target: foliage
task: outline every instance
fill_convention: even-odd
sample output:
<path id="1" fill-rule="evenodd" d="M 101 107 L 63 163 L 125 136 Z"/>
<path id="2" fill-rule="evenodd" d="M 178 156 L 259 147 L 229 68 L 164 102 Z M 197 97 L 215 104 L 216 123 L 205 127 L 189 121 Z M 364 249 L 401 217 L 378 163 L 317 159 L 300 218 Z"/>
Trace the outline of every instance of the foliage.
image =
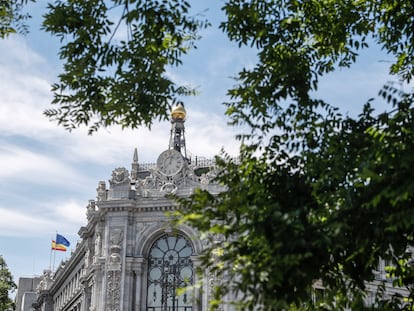
<path id="1" fill-rule="evenodd" d="M 203 232 L 211 232 L 210 243 L 213 247 L 204 259 L 203 263 L 210 268 L 213 273 L 221 274 L 225 271 L 226 278 L 231 286 L 221 285 L 219 294 L 226 294 L 234 290 L 243 296 L 243 308 L 252 309 L 259 305 L 280 309 L 285 309 L 292 303 L 299 300 L 305 301 L 310 299 L 311 292 L 308 287 L 297 285 L 311 283 L 320 276 L 318 267 L 322 263 L 327 264 L 330 258 L 325 249 L 327 236 L 324 231 L 324 226 L 319 219 L 310 217 L 311 213 L 318 209 L 318 204 L 312 196 L 312 189 L 305 176 L 298 172 L 290 173 L 287 165 L 279 165 L 275 162 L 269 163 L 263 158 L 253 158 L 248 151 L 243 151 L 243 159 L 240 164 L 230 163 L 226 165 L 227 173 L 223 173 L 219 179 L 224 182 L 229 189 L 215 197 L 204 191 L 198 191 L 191 201 L 182 200 L 184 219 Z"/>
<path id="2" fill-rule="evenodd" d="M 14 310 L 14 304 L 12 300 L 10 299 L 9 294 L 17 288 L 16 284 L 13 282 L 13 278 L 11 274 L 3 257 L 0 254 L 0 310 L 4 310 L 6 311 L 10 310 Z"/>
<path id="3" fill-rule="evenodd" d="M 219 26 L 232 42 L 257 50 L 258 62 L 254 67 L 241 68 L 234 87 L 228 91 L 227 113 L 233 125 L 247 125 L 248 131 L 237 136 L 243 141 L 239 163 L 234 163 L 226 156 L 216 159 L 223 170 L 217 180 L 228 190 L 216 196 L 200 190 L 188 199 L 179 199 L 183 207 L 180 220 L 197 228 L 210 242 L 203 256 L 203 266 L 225 280 L 217 286 L 212 306 L 218 307 L 223 297 L 237 293 L 236 303 L 241 309 L 268 310 L 362 310 L 366 283 L 373 279 L 379 256 L 392 262 L 389 273 L 397 286 L 406 287 L 411 293 L 402 306 L 400 296 L 384 302 L 380 285 L 377 297 L 377 307 L 386 310 L 413 309 L 413 268 L 407 252 L 413 241 L 414 215 L 411 210 L 414 198 L 413 154 L 414 150 L 414 95 L 401 93 L 392 85 L 386 85 L 378 94 L 391 105 L 390 111 L 379 114 L 372 108 L 376 101 L 370 100 L 362 106 L 359 117 L 342 116 L 334 103 L 325 103 L 316 97 L 320 77 L 339 68 L 352 66 L 361 51 L 371 42 L 379 45 L 393 58 L 389 71 L 403 82 L 411 81 L 414 71 L 414 2 L 407 0 L 307 0 L 225 0 L 222 6 L 227 19 Z M 166 67 L 181 65 L 182 57 L 199 40 L 198 31 L 209 24 L 190 14 L 190 4 L 180 0 L 126 0 L 58 1 L 51 3 L 44 22 L 45 30 L 62 39 L 60 56 L 65 62 L 60 81 L 53 86 L 55 108 L 45 113 L 70 130 L 86 123 L 91 131 L 117 122 L 125 127 L 150 126 L 154 118 L 165 118 L 169 105 L 180 101 L 182 96 L 196 93 L 191 87 L 177 85 L 166 75 Z M 325 293 L 316 299 L 311 287 L 317 279 L 322 283 Z"/>
<path id="4" fill-rule="evenodd" d="M 224 169 L 217 179 L 229 189 L 216 197 L 202 190 L 194 194 L 190 200 L 180 199 L 183 209 L 179 212 L 180 222 L 187 222 L 198 229 L 211 240 L 203 258 L 203 264 L 216 273 L 221 273 L 226 281 L 217 288 L 218 298 L 238 292 L 238 303 L 242 309 L 287 310 L 300 310 L 321 309 L 325 310 L 362 309 L 367 281 L 373 281 L 380 257 L 394 263 L 388 274 L 394 279 L 394 285 L 408 289 L 410 295 L 406 300 L 396 295 L 386 302 L 379 287 L 377 302 L 383 310 L 413 310 L 413 292 L 412 288 L 414 273 L 411 253 L 407 253 L 413 243 L 414 216 L 412 210 L 414 195 L 413 157 L 414 147 L 414 111 L 412 94 L 403 94 L 392 112 L 374 116 L 370 103 L 366 104 L 362 114 L 356 119 L 342 117 L 333 110 L 322 115 L 313 114 L 314 122 L 303 125 L 301 137 L 295 130 L 297 142 L 306 148 L 299 148 L 286 133 L 273 135 L 270 143 L 256 157 L 252 152 L 258 149 L 245 147 L 242 151 L 240 163 L 232 163 L 229 158 L 217 159 Z M 324 286 L 324 296 L 315 301 L 311 287 L 318 278 Z M 388 85 L 381 93 L 387 97 L 396 90 Z M 319 133 L 317 144 L 313 141 L 309 143 L 309 133 Z"/>
<path id="5" fill-rule="evenodd" d="M 0 0 L 0 38 L 4 38 L 13 33 L 19 32 L 20 33 L 27 33 L 28 29 L 25 21 L 31 16 L 22 12 L 24 7 L 28 1 L 26 0 Z"/>
<path id="6" fill-rule="evenodd" d="M 48 109 L 45 114 L 69 130 L 83 124 L 90 125 L 90 133 L 102 126 L 107 126 L 116 123 L 133 128 L 143 125 L 150 126 L 155 118 L 164 118 L 168 115 L 171 105 L 180 102 L 180 97 L 195 94 L 195 90 L 188 86 L 176 84 L 166 73 L 167 66 L 181 66 L 181 56 L 194 46 L 198 30 L 209 24 L 190 15 L 188 11 L 191 6 L 184 0 L 161 1 L 157 0 L 131 1 L 114 0 L 110 1 L 99 0 L 87 1 L 80 0 L 66 1 L 58 0 L 48 6 L 49 10 L 45 17 L 44 29 L 60 38 L 62 43 L 59 55 L 64 61 L 64 72 L 59 76 L 60 82 L 53 85 L 54 99 L 52 103 L 60 107 L 56 109 Z"/>
<path id="7" fill-rule="evenodd" d="M 391 111 L 376 115 L 370 99 L 357 118 L 343 117 L 335 107 L 313 97 L 321 76 L 339 67 L 351 66 L 358 56 L 358 50 L 367 47 L 369 41 L 374 41 L 396 58 L 389 71 L 408 83 L 413 76 L 413 35 L 407 25 L 413 25 L 413 4 L 408 1 L 251 1 L 235 0 L 225 2 L 224 9 L 229 19 L 220 25 L 230 39 L 258 50 L 259 61 L 253 69 L 244 68 L 238 75 L 238 84 L 228 92 L 233 101 L 226 103 L 233 125 L 247 124 L 252 132 L 238 136 L 245 144 L 239 164 L 222 162 L 223 173 L 217 179 L 229 190 L 215 198 L 202 190 L 187 200 L 180 200 L 184 207 L 179 217 L 211 237 L 211 246 L 205 250 L 204 264 L 214 271 L 222 273 L 226 280 L 217 289 L 217 299 L 236 292 L 241 309 L 287 310 L 312 309 L 363 309 L 366 282 L 373 280 L 380 256 L 392 262 L 394 268 L 389 270 L 396 285 L 408 288 L 411 296 L 402 304 L 397 295 L 387 302 L 378 291 L 377 305 L 390 310 L 412 309 L 412 290 L 413 271 L 406 252 L 412 244 L 414 221 L 412 210 L 414 188 L 412 171 L 414 146 L 413 94 L 401 94 L 391 85 L 386 85 L 379 94 L 393 106 Z M 323 297 L 315 301 L 311 287 L 318 278 L 325 288 Z M 215 234 L 223 235 L 224 240 L 217 240 Z"/>
<path id="8" fill-rule="evenodd" d="M 300 110 L 316 108 L 310 98 L 310 90 L 317 91 L 318 79 L 324 74 L 332 71 L 339 67 L 348 67 L 355 61 L 359 50 L 368 47 L 368 41 L 372 40 L 396 58 L 390 69 L 392 73 L 400 75 L 405 81 L 409 81 L 414 73 L 413 50 L 414 36 L 411 30 L 414 25 L 414 5 L 409 1 L 348 1 L 318 0 L 306 1 L 230 0 L 225 3 L 224 8 L 228 19 L 220 25 L 232 41 L 236 41 L 240 46 L 249 45 L 258 48 L 259 61 L 253 69 L 243 69 L 238 76 L 239 84 L 228 93 L 235 100 L 227 104 L 229 108 L 228 113 L 236 124 L 244 122 L 261 131 L 276 127 L 284 127 L 283 123 L 277 122 L 274 117 L 279 111 L 286 112 L 281 105 L 286 100 L 292 99 L 295 103 L 290 109 L 298 108 L 297 115 L 301 118 Z"/>

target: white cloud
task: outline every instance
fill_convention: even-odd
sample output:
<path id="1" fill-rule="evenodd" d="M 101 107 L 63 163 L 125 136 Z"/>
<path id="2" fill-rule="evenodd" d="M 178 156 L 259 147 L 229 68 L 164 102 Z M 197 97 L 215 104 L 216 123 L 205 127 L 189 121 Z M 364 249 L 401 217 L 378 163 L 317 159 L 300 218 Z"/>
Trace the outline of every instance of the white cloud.
<path id="1" fill-rule="evenodd" d="M 63 221 L 66 219 L 61 219 L 57 218 L 52 214 L 47 217 L 43 217 L 39 216 L 34 213 L 24 212 L 2 208 L 0 208 L 0 236 L 7 237 L 13 237 L 36 236 L 47 234 L 56 230 L 57 223 L 61 227 L 66 227 L 69 225 Z"/>
<path id="2" fill-rule="evenodd" d="M 46 65 L 47 67 L 47 62 L 45 58 L 34 52 L 27 44 L 25 38 L 20 36 L 16 35 L 0 41 L 1 50 L 2 58 L 0 58 L 0 66 L 6 66 L 6 68 L 12 68 L 26 71 L 34 72 L 38 71 L 39 66 L 43 66 L 44 69 Z"/>
<path id="3" fill-rule="evenodd" d="M 51 226 L 51 222 L 42 218 L 32 215 L 13 210 L 2 208 L 0 208 L 0 236 L 21 236 L 34 233 L 40 234 L 45 228 Z"/>
<path id="4" fill-rule="evenodd" d="M 50 78 L 45 70 L 49 65 L 46 60 L 34 52 L 21 40 L 0 41 L 0 49 L 2 56 L 0 60 L 0 182 L 8 186 L 1 190 L 6 199 L 0 202 L 0 237 L 48 236 L 57 229 L 61 232 L 76 233 L 81 225 L 86 223 L 85 216 L 87 200 L 83 199 L 84 193 L 90 194 L 88 198 L 94 197 L 96 184 L 101 177 L 97 177 L 90 173 L 90 168 L 129 166 L 132 159 L 134 147 L 138 148 L 140 163 L 155 162 L 158 154 L 168 147 L 171 124 L 167 121 L 155 123 L 150 130 L 143 128 L 136 130 L 123 130 L 117 126 L 99 130 L 91 136 L 87 135 L 87 129 L 83 128 L 70 133 L 48 120 L 42 113 L 50 104 L 52 97 L 50 90 Z M 186 131 L 187 147 L 194 155 L 211 157 L 220 152 L 222 146 L 231 153 L 238 149 L 234 140 L 235 130 L 227 127 L 225 116 L 219 116 L 216 110 L 210 113 L 199 111 L 202 109 L 213 110 L 212 105 L 217 106 L 218 102 L 208 102 L 214 94 L 203 94 L 204 97 L 191 98 L 191 104 L 187 105 L 188 119 L 186 123 Z M 174 79 L 185 81 L 192 79 L 178 74 Z M 110 177 L 110 170 L 101 174 Z M 199 105 L 207 102 L 208 106 Z"/>
<path id="5" fill-rule="evenodd" d="M 48 209 L 54 213 L 56 218 L 62 224 L 77 225 L 77 229 L 81 226 L 86 224 L 86 208 L 87 202 L 83 203 L 83 204 L 75 200 L 72 199 L 65 201 L 62 200 L 58 202 L 54 202 L 54 204 L 48 206 Z"/>
<path id="6" fill-rule="evenodd" d="M 194 154 L 200 156 L 212 157 L 218 154 L 223 147 L 227 153 L 236 155 L 238 150 L 239 143 L 235 139 L 237 128 L 227 126 L 225 117 L 223 117 L 213 114 L 207 114 L 204 112 L 194 111 L 190 110 L 189 115 L 186 133 L 187 147 Z"/>
<path id="7" fill-rule="evenodd" d="M 138 147 L 140 160 L 147 162 L 154 161 L 157 154 L 168 147 L 170 127 L 169 122 L 155 123 L 150 131 L 144 128 L 136 130 L 124 130 L 116 126 L 100 130 L 91 136 L 87 135 L 87 129 L 77 129 L 70 133 L 48 120 L 42 113 L 48 107 L 52 97 L 50 90 L 50 82 L 41 74 L 42 58 L 32 51 L 20 41 L 11 41 L 6 44 L 8 52 L 6 57 L 12 56 L 14 62 L 27 64 L 30 58 L 37 60 L 17 70 L 7 62 L 0 62 L 0 129 L 3 135 L 18 135 L 53 146 L 61 150 L 61 160 L 67 160 L 74 163 L 85 161 L 103 164 L 114 163 L 131 160 L 134 147 Z M 229 138 L 234 135 L 229 132 L 224 119 L 210 114 L 208 119 L 193 108 L 189 114 L 189 120 L 198 120 L 189 122 L 194 128 L 188 130 L 190 143 L 187 147 L 195 153 L 208 156 L 218 153 L 221 147 L 226 145 Z M 18 160 L 14 160 L 16 167 L 6 170 L 9 175 L 22 169 Z M 5 161 L 11 157 L 11 150 L 8 155 L 2 154 Z M 208 133 L 217 135 L 207 141 Z M 23 159 L 22 149 L 17 154 Z M 29 151 L 26 157 L 35 157 Z M 0 43 L 0 48 L 5 45 L 4 41 Z M 198 98 L 194 98 L 192 102 L 197 102 Z M 195 139 L 190 139 L 194 132 Z M 24 49 L 24 54 L 18 51 Z M 40 162 L 46 162 L 45 157 Z M 38 70 L 33 69 L 38 65 Z M 55 162 L 50 165 L 59 164 Z"/>
<path id="8" fill-rule="evenodd" d="M 52 157 L 10 144 L 3 142 L 0 147 L 0 181 L 5 182 L 9 182 L 18 180 L 20 183 L 29 182 L 40 184 L 44 183 L 63 184 L 73 183 L 83 178 L 80 174 L 66 163 Z"/>
<path id="9" fill-rule="evenodd" d="M 59 229 L 59 232 L 70 232 L 75 233 L 82 226 L 86 224 L 86 203 L 82 205 L 80 202 L 72 199 L 64 200 L 42 202 L 34 202 L 32 206 L 20 207 L 8 207 L 0 206 L 0 236 L 7 237 L 40 236 L 49 234 Z"/>
<path id="10" fill-rule="evenodd" d="M 0 40 L 0 48 L 2 51 L 2 55 L 0 63 L 0 128 L 2 133 L 12 135 L 16 134 L 36 137 L 53 129 L 53 125 L 46 120 L 42 113 L 46 106 L 51 100 L 50 85 L 49 81 L 44 77 L 44 71 L 47 67 L 40 57 L 26 46 L 20 40 Z"/>
<path id="11" fill-rule="evenodd" d="M 140 160 L 150 161 L 151 156 L 164 149 L 163 145 L 168 144 L 169 131 L 168 124 L 155 124 L 151 131 L 143 128 L 135 130 L 127 129 L 123 130 L 118 126 L 113 126 L 109 128 L 102 128 L 91 136 L 85 135 L 83 130 L 76 130 L 71 133 L 66 133 L 65 137 L 66 143 L 62 148 L 64 148 L 66 156 L 71 158 L 72 161 L 85 161 L 103 164 L 116 163 L 124 161 L 131 162 L 134 148 L 138 148 Z"/>

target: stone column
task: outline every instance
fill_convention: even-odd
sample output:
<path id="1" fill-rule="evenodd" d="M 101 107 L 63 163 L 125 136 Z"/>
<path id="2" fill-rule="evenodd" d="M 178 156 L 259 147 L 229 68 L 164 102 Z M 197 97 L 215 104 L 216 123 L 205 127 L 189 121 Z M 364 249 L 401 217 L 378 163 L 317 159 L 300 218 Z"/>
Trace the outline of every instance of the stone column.
<path id="1" fill-rule="evenodd" d="M 105 258 L 98 258 L 94 264 L 93 265 L 93 275 L 94 273 L 93 280 L 94 284 L 93 285 L 93 289 L 91 297 L 91 306 L 90 311 L 94 311 L 103 310 L 104 292 L 105 292 L 103 288 L 104 284 L 103 279 L 103 268 L 105 264 Z"/>
<path id="2" fill-rule="evenodd" d="M 131 309 L 136 311 L 145 310 L 146 306 L 146 277 L 144 271 L 145 273 L 146 260 L 143 258 L 136 258 L 135 263 L 133 267 L 133 269 L 135 276 L 135 294 L 134 292 L 135 297 L 134 302 L 135 300 L 135 306 Z"/>
<path id="3" fill-rule="evenodd" d="M 124 287 L 123 294 L 123 302 L 124 310 L 133 310 L 133 303 L 135 295 L 134 291 L 135 283 L 133 264 L 134 258 L 128 256 L 125 260 L 125 270 L 123 283 Z"/>
<path id="4" fill-rule="evenodd" d="M 202 295 L 202 292 L 206 293 L 205 292 L 204 288 L 201 292 L 198 287 L 195 287 L 193 291 L 193 310 L 195 311 L 208 310 L 208 303 L 206 297 L 208 295 Z M 194 284 L 195 284 L 200 281 L 198 276 L 196 273 L 198 267 L 200 266 L 201 262 L 198 256 L 191 256 L 191 259 L 193 263 L 193 271 L 194 275 L 193 276 L 193 280 Z"/>
<path id="5" fill-rule="evenodd" d="M 121 311 L 122 307 L 122 289 L 123 271 L 122 248 L 124 237 L 124 233 L 123 229 L 119 228 L 115 228 L 111 230 L 110 235 L 109 259 L 107 263 L 106 270 L 106 274 L 105 305 L 105 311 Z"/>
<path id="6" fill-rule="evenodd" d="M 80 310 L 85 311 L 90 311 L 91 303 L 91 290 L 90 283 L 85 280 L 83 287 L 82 294 L 83 298 L 81 301 L 81 306 Z"/>
<path id="7" fill-rule="evenodd" d="M 48 311 L 53 311 L 54 309 L 53 301 L 53 297 L 48 293 L 49 294 L 45 295 L 44 300 L 44 309 L 41 310 Z"/>

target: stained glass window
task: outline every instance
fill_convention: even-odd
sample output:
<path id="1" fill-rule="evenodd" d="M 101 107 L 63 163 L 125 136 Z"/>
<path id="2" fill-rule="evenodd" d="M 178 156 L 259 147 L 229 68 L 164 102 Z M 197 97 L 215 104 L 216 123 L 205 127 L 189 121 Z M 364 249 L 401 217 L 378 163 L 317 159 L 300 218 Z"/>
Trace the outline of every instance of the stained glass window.
<path id="1" fill-rule="evenodd" d="M 177 293 L 177 289 L 184 288 L 193 284 L 193 264 L 190 257 L 193 253 L 193 249 L 191 243 L 184 237 L 180 235 L 164 235 L 155 242 L 151 248 L 148 260 L 149 265 L 147 279 L 147 311 L 191 311 L 193 302 L 191 290 Z"/>

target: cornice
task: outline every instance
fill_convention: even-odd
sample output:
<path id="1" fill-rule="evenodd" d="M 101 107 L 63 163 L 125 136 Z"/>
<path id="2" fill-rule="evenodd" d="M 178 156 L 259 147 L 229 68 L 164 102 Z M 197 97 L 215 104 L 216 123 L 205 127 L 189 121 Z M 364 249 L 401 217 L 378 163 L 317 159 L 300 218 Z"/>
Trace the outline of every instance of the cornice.
<path id="1" fill-rule="evenodd" d="M 64 267 L 60 270 L 58 269 L 54 275 L 53 279 L 53 283 L 50 288 L 50 292 L 53 296 L 55 294 L 57 289 L 59 289 L 62 285 L 69 277 L 74 271 L 78 271 L 75 269 L 78 265 L 82 265 L 81 261 L 84 255 L 86 241 L 82 240 L 77 246 L 75 250 L 68 259 Z"/>
<path id="2" fill-rule="evenodd" d="M 118 200 L 102 201 L 98 202 L 98 211 L 105 213 L 112 212 L 166 212 L 175 210 L 179 208 L 178 204 L 170 199 L 163 197 L 157 198 L 141 198 L 138 200 L 130 200 L 132 199 L 124 200 Z"/>

